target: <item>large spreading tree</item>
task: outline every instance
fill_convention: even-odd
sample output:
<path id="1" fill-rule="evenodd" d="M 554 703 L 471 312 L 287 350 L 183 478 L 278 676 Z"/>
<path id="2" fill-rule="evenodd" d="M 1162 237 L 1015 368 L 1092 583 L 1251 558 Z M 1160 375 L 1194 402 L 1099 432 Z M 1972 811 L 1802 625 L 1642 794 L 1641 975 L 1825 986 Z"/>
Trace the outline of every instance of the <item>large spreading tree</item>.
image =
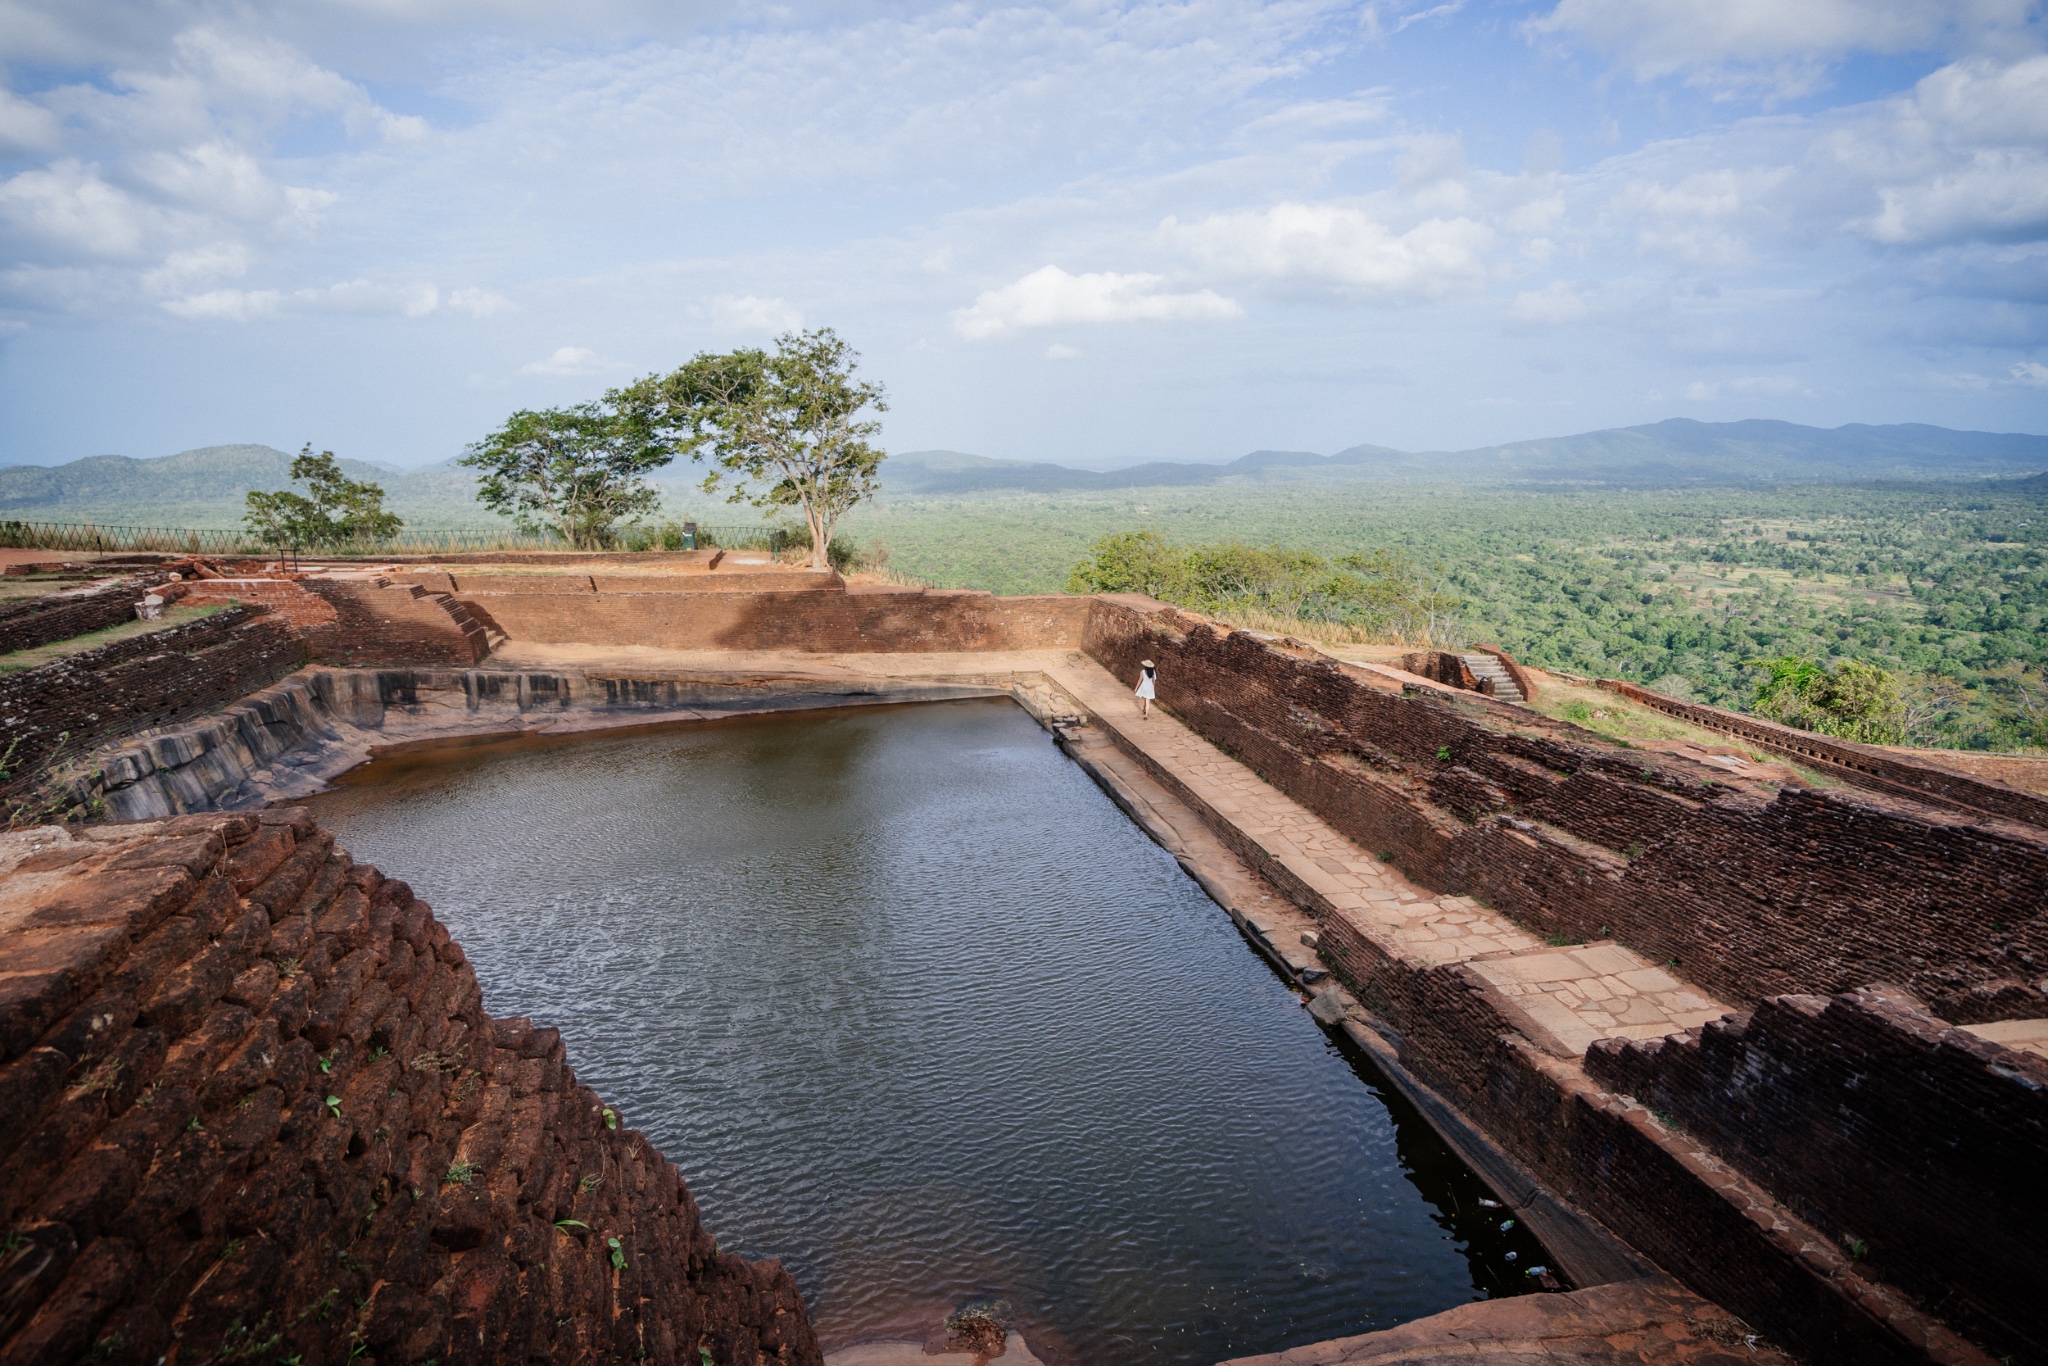
<path id="1" fill-rule="evenodd" d="M 384 508 L 385 490 L 373 482 L 351 480 L 342 472 L 332 451 L 314 453 L 308 442 L 289 467 L 290 478 L 306 485 L 308 492 L 251 490 L 246 496 L 245 523 L 257 538 L 277 548 L 326 549 L 388 542 L 403 525 L 402 518 Z"/>
<path id="2" fill-rule="evenodd" d="M 458 463 L 481 471 L 476 497 L 495 512 L 513 517 L 522 529 L 536 533 L 552 532 L 577 549 L 601 549 L 615 544 L 618 522 L 656 511 L 661 495 L 644 477 L 670 461 L 677 452 L 672 442 L 620 407 L 616 391 L 603 400 L 567 408 L 516 411 L 501 428 L 470 447 Z"/>
<path id="3" fill-rule="evenodd" d="M 721 354 L 702 353 L 672 374 L 651 376 L 610 396 L 632 427 L 654 446 L 706 460 L 712 467 L 702 486 L 708 492 L 726 489 L 730 501 L 799 511 L 809 529 L 813 569 L 825 569 L 834 526 L 848 510 L 874 493 L 884 452 L 870 443 L 881 427 L 872 415 L 887 411 L 883 386 L 855 378 L 858 355 L 829 327 L 777 337 L 773 352 L 752 348 Z"/>

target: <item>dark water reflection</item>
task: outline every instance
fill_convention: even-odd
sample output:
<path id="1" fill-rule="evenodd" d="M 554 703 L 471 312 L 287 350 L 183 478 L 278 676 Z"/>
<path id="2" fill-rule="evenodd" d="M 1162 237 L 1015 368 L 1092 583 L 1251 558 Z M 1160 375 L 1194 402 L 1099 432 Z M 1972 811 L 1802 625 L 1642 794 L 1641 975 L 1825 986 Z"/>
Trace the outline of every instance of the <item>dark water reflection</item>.
<path id="1" fill-rule="evenodd" d="M 1541 1248 L 1477 1203 L 1486 1192 L 1312 1020 L 1212 902 L 1009 702 L 964 702 L 745 720 L 611 736 L 519 741 L 376 761 L 316 806 L 355 854 L 409 880 L 450 925 L 479 969 L 488 1009 L 561 1026 L 576 1070 L 678 1162 L 726 1249 L 783 1259 L 802 1284 L 827 1347 L 889 1332 L 968 1300 L 1007 1299 L 1040 1353 L 1083 1362 L 1202 1363 L 1372 1329 L 1526 1285 Z"/>

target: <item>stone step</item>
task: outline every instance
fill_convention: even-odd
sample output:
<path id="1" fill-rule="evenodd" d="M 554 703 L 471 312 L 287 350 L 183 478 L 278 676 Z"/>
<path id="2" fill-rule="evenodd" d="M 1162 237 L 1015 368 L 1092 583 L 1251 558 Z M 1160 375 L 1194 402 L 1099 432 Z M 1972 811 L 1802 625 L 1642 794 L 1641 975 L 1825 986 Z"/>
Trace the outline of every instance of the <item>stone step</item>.
<path id="1" fill-rule="evenodd" d="M 1481 683 L 1484 691 L 1498 700 L 1517 703 L 1526 701 L 1513 676 L 1496 657 L 1482 653 L 1470 653 L 1459 656 L 1467 668 Z"/>

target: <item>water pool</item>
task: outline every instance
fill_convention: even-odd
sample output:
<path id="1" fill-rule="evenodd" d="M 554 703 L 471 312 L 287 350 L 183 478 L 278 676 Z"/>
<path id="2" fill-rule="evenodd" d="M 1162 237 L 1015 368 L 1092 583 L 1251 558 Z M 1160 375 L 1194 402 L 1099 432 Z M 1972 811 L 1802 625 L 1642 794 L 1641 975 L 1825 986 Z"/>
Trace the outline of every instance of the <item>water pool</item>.
<path id="1" fill-rule="evenodd" d="M 1488 1193 L 1364 1064 L 1316 1024 L 1201 889 L 1124 817 L 1028 716 L 1008 701 L 971 701 L 751 718 L 606 735 L 512 740 L 391 755 L 359 769 L 312 805 L 353 854 L 409 881 L 454 931 L 478 969 L 488 1010 L 561 1027 L 576 1071 L 678 1163 L 724 1249 L 784 1261 L 802 1286 L 827 1349 L 869 1337 L 914 1336 L 959 1304 L 1004 1301 L 1039 1356 L 1074 1362 L 1203 1363 L 1391 1325 L 1477 1298 L 1523 1290 L 1541 1246 L 1478 1203 Z"/>

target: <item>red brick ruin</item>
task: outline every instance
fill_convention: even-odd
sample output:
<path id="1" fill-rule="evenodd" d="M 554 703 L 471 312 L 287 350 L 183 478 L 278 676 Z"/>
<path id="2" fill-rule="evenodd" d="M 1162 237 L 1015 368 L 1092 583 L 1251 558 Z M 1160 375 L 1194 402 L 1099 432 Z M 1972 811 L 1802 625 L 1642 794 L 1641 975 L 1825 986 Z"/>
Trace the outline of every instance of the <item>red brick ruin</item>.
<path id="1" fill-rule="evenodd" d="M 2048 799 L 1896 753 L 1826 741 L 1797 752 L 1825 781 L 1765 788 L 1677 754 L 1636 749 L 1474 692 L 1446 666 L 1371 670 L 1135 597 L 1015 597 L 847 585 L 830 574 L 764 578 L 677 555 L 668 578 L 589 558 L 548 577 L 501 563 L 394 566 L 375 582 L 276 581 L 162 646 L 115 645 L 0 682 L 10 738 L 46 750 L 207 713 L 314 663 L 325 693 L 402 709 L 432 686 L 471 700 L 545 694 L 546 676 L 488 668 L 491 640 L 862 656 L 957 655 L 965 677 L 992 651 L 1069 651 L 1130 685 L 1139 658 L 1156 660 L 1162 709 L 1419 887 L 1469 896 L 1551 943 L 1616 942 L 1734 1007 L 1704 1028 L 1562 1056 L 1516 1025 L 1470 965 L 1397 963 L 1341 916 L 1324 915 L 1239 839 L 1245 864 L 1320 918 L 1319 960 L 1371 1014 L 1398 1067 L 1510 1164 L 1668 1274 L 1809 1361 L 2048 1361 L 2048 1058 L 1996 1041 L 2001 1022 L 2048 1019 Z M 800 1296 L 781 1268 L 718 1254 L 674 1168 L 568 1072 L 554 1031 L 487 1017 L 462 951 L 404 884 L 351 861 L 301 811 L 282 809 L 16 832 L 0 863 L 0 1159 L 8 1248 L 0 1258 L 0 1359 L 24 1362 L 299 1359 L 301 1363 L 641 1359 L 698 1365 L 820 1360 Z M 595 680 L 622 709 L 686 684 L 623 674 Z M 1753 740 L 1782 752 L 1815 739 L 1766 727 Z M 1723 731 L 1751 720 L 1689 708 Z M 67 602 L 62 611 L 97 622 L 104 607 Z"/>

